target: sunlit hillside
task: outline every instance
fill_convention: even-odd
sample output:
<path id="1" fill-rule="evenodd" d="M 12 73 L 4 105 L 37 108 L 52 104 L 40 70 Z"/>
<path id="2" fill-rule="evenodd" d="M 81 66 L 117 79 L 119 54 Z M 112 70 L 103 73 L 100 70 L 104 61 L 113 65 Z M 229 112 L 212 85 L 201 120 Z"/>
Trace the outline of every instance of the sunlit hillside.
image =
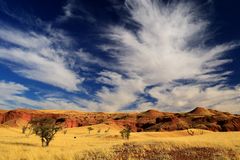
<path id="1" fill-rule="evenodd" d="M 100 159 L 150 159 L 154 160 L 159 159 L 182 159 L 180 160 L 189 159 L 240 159 L 240 132 L 214 132 L 199 130 L 194 130 L 194 136 L 189 135 L 186 130 L 169 132 L 141 132 L 131 133 L 130 140 L 123 140 L 118 132 L 122 129 L 117 126 L 111 125 L 101 124 L 92 126 L 93 129 L 89 135 L 87 127 L 74 128 L 68 129 L 66 134 L 63 133 L 63 130 L 58 133 L 53 141 L 51 142 L 49 147 L 41 147 L 41 142 L 39 137 L 32 135 L 28 136 L 21 133 L 21 128 L 0 127 L 0 159 L 5 160 L 9 159 L 14 160 L 38 160 L 42 159 L 47 160 L 61 160 Z"/>

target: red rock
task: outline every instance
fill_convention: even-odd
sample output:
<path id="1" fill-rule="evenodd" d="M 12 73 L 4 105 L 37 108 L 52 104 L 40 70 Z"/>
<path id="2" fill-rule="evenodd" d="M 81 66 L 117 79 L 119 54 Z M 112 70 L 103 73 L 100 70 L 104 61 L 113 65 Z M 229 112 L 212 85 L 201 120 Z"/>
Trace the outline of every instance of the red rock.
<path id="1" fill-rule="evenodd" d="M 44 111 L 24 109 L 19 109 L 7 111 L 0 110 L 0 124 L 3 124 L 15 127 L 23 125 L 19 122 L 29 122 L 32 118 L 36 118 L 47 117 L 52 118 L 63 121 L 65 123 L 65 127 L 69 128 L 85 126 L 103 123 L 108 124 L 112 124 L 117 125 L 121 128 L 128 126 L 130 127 L 132 131 L 161 131 L 163 130 L 168 131 L 186 129 L 190 128 L 194 128 L 205 129 L 213 131 L 240 131 L 240 116 L 231 114 L 230 113 L 213 110 L 200 107 L 198 107 L 193 110 L 189 112 L 185 113 L 178 113 L 160 112 L 156 110 L 149 110 L 145 112 L 137 113 L 115 113 L 93 112 L 83 112 L 73 111 L 59 112 L 55 113 L 50 111 Z"/>

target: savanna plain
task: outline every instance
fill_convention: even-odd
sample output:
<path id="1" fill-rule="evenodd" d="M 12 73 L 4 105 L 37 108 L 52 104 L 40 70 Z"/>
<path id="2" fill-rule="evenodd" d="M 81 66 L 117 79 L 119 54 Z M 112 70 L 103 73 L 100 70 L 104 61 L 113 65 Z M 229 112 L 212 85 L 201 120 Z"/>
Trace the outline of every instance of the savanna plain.
<path id="1" fill-rule="evenodd" d="M 47 160 L 127 160 L 190 160 L 236 160 L 240 159 L 240 132 L 214 132 L 203 130 L 193 129 L 194 135 L 191 135 L 185 130 L 166 132 L 139 132 L 131 133 L 129 140 L 122 139 L 119 131 L 122 129 L 117 126 L 104 124 L 92 125 L 93 130 L 89 133 L 87 125 L 86 127 L 69 128 L 58 132 L 48 147 L 42 147 L 41 144 L 40 138 L 34 135 L 22 134 L 21 128 L 16 128 L 5 126 L 1 126 L 0 131 L 0 160 L 38 160 L 42 159 Z"/>

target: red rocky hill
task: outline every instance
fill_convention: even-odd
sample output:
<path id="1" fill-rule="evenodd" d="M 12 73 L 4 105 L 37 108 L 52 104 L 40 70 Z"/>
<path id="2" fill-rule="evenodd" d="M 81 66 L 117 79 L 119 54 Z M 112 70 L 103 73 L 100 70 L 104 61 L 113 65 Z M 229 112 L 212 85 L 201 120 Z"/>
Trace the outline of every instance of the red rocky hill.
<path id="1" fill-rule="evenodd" d="M 27 124 L 32 118 L 49 117 L 63 120 L 67 128 L 84 126 L 97 124 L 104 123 L 109 125 L 113 124 L 121 126 L 125 126 L 127 125 L 131 126 L 132 131 L 167 131 L 180 130 L 184 129 L 193 128 L 204 129 L 214 131 L 240 131 L 240 115 L 234 115 L 226 112 L 222 112 L 210 109 L 198 107 L 193 110 L 189 112 L 183 113 L 178 113 L 160 112 L 156 110 L 149 110 L 144 112 L 136 113 L 116 113 L 94 112 L 67 111 L 55 111 L 33 110 L 26 109 L 6 110 L 0 110 L 0 124 L 15 127 L 20 127 Z"/>

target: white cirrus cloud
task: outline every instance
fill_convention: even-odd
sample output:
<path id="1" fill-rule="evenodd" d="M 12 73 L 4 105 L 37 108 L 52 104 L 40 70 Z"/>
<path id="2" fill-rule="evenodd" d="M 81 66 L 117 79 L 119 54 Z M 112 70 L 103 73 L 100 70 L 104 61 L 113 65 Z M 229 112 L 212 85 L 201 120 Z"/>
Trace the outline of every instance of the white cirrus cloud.
<path id="1" fill-rule="evenodd" d="M 76 101 L 86 108 L 86 110 L 93 111 L 117 111 L 128 110 L 129 105 L 135 102 L 138 97 L 139 92 L 140 93 L 144 91 L 145 85 L 141 78 L 136 76 L 132 76 L 131 78 L 126 78 L 122 75 L 118 73 L 112 71 L 108 71 L 106 70 L 99 73 L 99 77 L 96 80 L 96 82 L 101 84 L 102 85 L 101 89 L 97 91 L 94 98 L 90 100 L 84 99 L 77 99 Z"/>
<path id="2" fill-rule="evenodd" d="M 172 111 L 180 111 L 198 106 L 203 106 L 228 110 L 238 104 L 239 86 L 233 89 L 218 87 L 209 87 L 204 91 L 204 84 L 218 83 L 223 82 L 232 71 L 227 71 L 221 70 L 221 65 L 232 62 L 222 57 L 226 52 L 239 46 L 239 42 L 233 42 L 211 46 L 206 42 L 214 36 L 208 28 L 210 23 L 207 19 L 193 3 L 189 3 L 185 1 L 172 2 L 166 4 L 162 1 L 154 0 L 126 0 L 125 5 L 130 17 L 126 19 L 126 23 L 136 26 L 130 29 L 126 25 L 112 25 L 106 28 L 105 37 L 112 42 L 99 47 L 107 52 L 118 61 L 114 69 L 129 77 L 122 79 L 119 75 L 111 74 L 111 78 L 104 78 L 104 73 L 101 78 L 105 84 L 114 85 L 114 89 L 105 87 L 96 95 L 103 97 L 101 102 L 105 102 L 106 106 L 111 106 L 120 110 L 135 101 L 139 101 L 138 106 L 138 110 L 153 108 L 157 107 L 158 109 Z M 136 95 L 144 92 L 157 100 L 156 104 L 151 102 L 147 99 L 140 101 L 138 100 L 142 98 Z M 172 85 L 176 80 L 193 80 L 194 84 L 188 85 L 182 84 L 178 86 Z M 130 99 L 124 103 L 117 103 L 122 94 Z M 146 87 L 157 85 L 159 87 L 154 87 L 146 93 Z M 136 85 L 140 78 L 141 84 L 136 89 L 131 87 Z M 233 112 L 240 112 L 239 108 L 234 108 Z M 133 75 L 138 78 L 134 80 Z M 110 102 L 112 99 L 115 104 Z M 223 107 L 226 103 L 230 104 Z M 170 91 L 161 91 L 165 89 Z"/>
<path id="3" fill-rule="evenodd" d="M 64 14 L 60 16 L 55 20 L 60 23 L 65 22 L 70 19 L 78 19 L 87 21 L 91 23 L 95 22 L 96 20 L 92 14 L 77 1 L 75 0 L 68 0 L 64 6 L 62 7 L 63 13 Z"/>
<path id="4" fill-rule="evenodd" d="M 51 41 L 46 37 L 42 35 L 37 34 L 34 32 L 25 33 L 10 27 L 4 26 L 6 27 L 0 27 L 0 39 L 23 47 L 32 49 L 37 48 L 39 49 L 47 47 L 50 45 L 51 45 Z"/>
<path id="5" fill-rule="evenodd" d="M 240 85 L 233 88 L 225 87 L 222 85 L 203 87 L 200 85 L 191 84 L 187 85 L 175 85 L 167 84 L 169 85 L 160 86 L 152 88 L 149 93 L 152 97 L 156 98 L 158 102 L 154 105 L 160 109 L 170 111 L 178 111 L 189 110 L 197 106 L 201 106 L 219 110 L 232 112 L 233 113 L 240 113 L 240 108 L 239 104 L 240 98 Z"/>
<path id="6" fill-rule="evenodd" d="M 197 79 L 207 73 L 216 71 L 220 65 L 229 62 L 229 60 L 219 60 L 223 53 L 232 49 L 239 45 L 235 43 L 229 43 L 213 46 L 209 46 L 205 44 L 209 38 L 212 38 L 208 32 L 209 22 L 197 11 L 197 7 L 192 4 L 185 2 L 181 2 L 165 4 L 161 1 L 153 0 L 126 0 L 126 8 L 130 15 L 129 21 L 138 25 L 138 29 L 135 31 L 128 29 L 126 27 L 117 25 L 109 26 L 106 31 L 106 38 L 112 41 L 112 44 L 102 46 L 103 50 L 110 52 L 113 57 L 117 58 L 120 65 L 120 69 L 128 73 L 135 73 L 143 78 L 145 82 L 151 85 L 158 83 L 167 83 L 179 79 Z M 217 76 L 222 76 L 220 75 L 215 75 L 215 80 Z"/>
<path id="7" fill-rule="evenodd" d="M 56 37 L 50 37 L 32 32 L 25 32 L 9 27 L 0 28 L 0 38 L 1 40 L 11 44 L 18 45 L 16 46 L 10 45 L 10 47 L 0 46 L 0 60 L 4 60 L 15 64 L 9 67 L 16 73 L 24 77 L 35 80 L 58 87 L 64 89 L 68 91 L 78 91 L 79 89 L 78 85 L 84 80 L 80 77 L 69 67 L 69 62 L 65 58 L 69 54 L 66 50 L 62 49 L 62 43 L 69 42 L 67 41 L 68 37 L 65 37 L 64 42 L 60 43 L 59 41 L 55 42 Z M 61 37 L 65 36 L 61 34 Z"/>
<path id="8" fill-rule="evenodd" d="M 31 90 L 25 86 L 21 84 L 15 83 L 14 82 L 0 81 L 0 91 L 1 89 L 0 96 L 0 108 L 3 109 L 27 108 L 44 109 L 68 109 L 85 110 L 85 108 L 80 108 L 81 104 L 79 102 L 81 102 L 81 99 L 78 99 L 78 102 L 76 101 L 71 101 L 71 100 L 59 97 L 54 97 L 41 98 L 37 100 L 32 99 L 28 98 L 25 94 L 28 90 L 29 92 Z"/>
<path id="9" fill-rule="evenodd" d="M 110 88 L 105 86 L 101 87 L 103 88 L 97 92 L 96 95 L 100 102 L 99 102 L 97 110 L 112 111 L 117 111 L 122 110 L 127 107 L 129 106 L 127 105 L 134 103 L 138 97 L 139 92 L 140 93 L 144 91 L 145 85 L 141 78 L 136 76 L 134 77 L 128 78 L 124 78 L 123 75 L 119 74 L 115 72 L 108 71 L 104 71 L 98 74 L 101 76 L 97 78 L 97 82 L 104 84 L 110 85 L 111 87 Z"/>
<path id="10" fill-rule="evenodd" d="M 0 91 L 1 89 L 0 95 L 1 99 L 10 99 L 11 96 L 15 95 L 19 95 L 28 90 L 28 88 L 20 84 L 14 83 L 15 82 L 10 82 L 0 81 Z"/>

